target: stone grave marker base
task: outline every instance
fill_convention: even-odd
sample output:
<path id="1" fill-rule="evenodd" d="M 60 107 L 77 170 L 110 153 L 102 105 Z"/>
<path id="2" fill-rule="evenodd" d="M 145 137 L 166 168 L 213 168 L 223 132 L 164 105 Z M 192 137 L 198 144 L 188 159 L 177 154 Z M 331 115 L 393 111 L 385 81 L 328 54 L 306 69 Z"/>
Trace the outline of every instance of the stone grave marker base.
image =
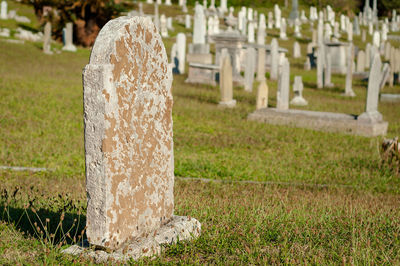
<path id="1" fill-rule="evenodd" d="M 381 94 L 380 97 L 380 101 L 385 102 L 400 102 L 400 94 Z"/>
<path id="2" fill-rule="evenodd" d="M 249 114 L 248 119 L 249 120 L 267 123 L 277 125 L 285 125 L 316 130 L 365 136 L 370 137 L 382 135 L 386 134 L 388 126 L 388 122 L 385 121 L 373 122 L 358 121 L 355 116 L 346 114 L 336 113 L 322 112 L 299 110 L 278 110 L 275 108 L 264 108 Z"/>
<path id="3" fill-rule="evenodd" d="M 131 259 L 137 260 L 143 257 L 150 257 L 155 255 L 159 255 L 162 251 L 164 246 L 174 244 L 180 241 L 192 240 L 200 236 L 201 230 L 201 226 L 200 222 L 193 218 L 184 216 L 172 216 L 171 221 L 152 233 L 133 242 L 125 244 L 120 248 L 112 252 L 108 252 L 101 249 L 97 250 L 93 247 L 78 245 L 73 245 L 62 251 L 62 253 L 78 256 L 82 256 L 88 259 L 93 259 L 95 263 L 103 263 L 109 261 L 114 261 L 125 262 Z"/>
<path id="4" fill-rule="evenodd" d="M 218 106 L 219 105 L 221 107 L 228 108 L 232 108 L 236 106 L 236 100 L 231 100 L 233 101 L 223 102 L 219 102 Z"/>

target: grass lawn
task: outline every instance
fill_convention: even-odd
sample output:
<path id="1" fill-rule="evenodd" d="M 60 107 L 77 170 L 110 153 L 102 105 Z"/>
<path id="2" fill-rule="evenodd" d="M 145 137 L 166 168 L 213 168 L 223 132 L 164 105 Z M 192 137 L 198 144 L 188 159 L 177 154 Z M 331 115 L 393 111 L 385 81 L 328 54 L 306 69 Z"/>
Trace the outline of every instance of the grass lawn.
<path id="1" fill-rule="evenodd" d="M 173 118 L 174 122 L 176 214 L 196 217 L 203 225 L 202 237 L 192 242 L 167 247 L 160 257 L 155 258 L 154 263 L 209 263 L 232 264 L 240 263 L 339 264 L 400 264 L 400 177 L 380 162 L 379 149 L 383 137 L 370 138 L 270 125 L 247 121 L 246 116 L 255 109 L 256 83 L 251 94 L 238 87 L 234 89 L 234 98 L 239 102 L 235 109 L 222 109 L 217 106 L 219 99 L 219 87 L 185 84 L 186 75 L 174 76 L 173 89 L 174 101 Z M 65 243 L 70 244 L 81 239 L 85 224 L 86 199 L 84 173 L 83 116 L 81 73 L 89 58 L 90 49 L 79 48 L 77 53 L 65 52 L 49 56 L 42 53 L 40 43 L 12 44 L 0 39 L 0 165 L 49 168 L 45 173 L 0 171 L 0 264 L 30 264 L 89 263 L 83 259 L 63 255 L 59 252 Z M 303 58 L 295 60 L 291 59 L 293 40 L 279 41 L 279 45 L 288 49 L 291 66 L 291 84 L 295 75 L 302 75 L 305 88 L 303 95 L 310 104 L 301 109 L 359 114 L 365 110 L 366 82 L 354 79 L 353 88 L 357 96 L 349 99 L 343 96 L 345 77 L 341 75 L 332 75 L 333 88 L 316 90 L 316 71 L 303 71 L 307 43 L 300 40 Z M 400 136 L 400 104 L 380 102 L 378 108 L 389 123 L 388 137 Z M 26 6 L 11 2 L 11 6 L 32 19 L 31 27 L 40 27 Z M 276 106 L 276 82 L 268 81 L 270 106 Z M 192 177 L 221 180 L 225 182 L 203 182 L 184 178 Z M 0 27 L 17 28 L 17 24 L 12 21 L 0 21 Z M 400 85 L 384 88 L 384 92 L 400 93 Z M 174 41 L 172 37 L 164 39 L 168 54 Z M 304 39 L 311 38 L 311 31 L 305 26 L 303 30 Z M 232 182 L 237 180 L 267 182 L 263 184 Z M 174 7 L 165 14 L 180 14 L 180 9 Z M 268 31 L 267 44 L 277 32 Z M 355 43 L 364 48 L 359 36 L 355 36 Z M 182 24 L 174 21 L 175 28 L 184 30 Z M 52 44 L 59 51 L 61 44 Z M 288 37 L 294 33 L 288 28 Z M 152 10 L 145 5 L 145 12 Z M 147 264 L 149 259 L 140 262 Z"/>

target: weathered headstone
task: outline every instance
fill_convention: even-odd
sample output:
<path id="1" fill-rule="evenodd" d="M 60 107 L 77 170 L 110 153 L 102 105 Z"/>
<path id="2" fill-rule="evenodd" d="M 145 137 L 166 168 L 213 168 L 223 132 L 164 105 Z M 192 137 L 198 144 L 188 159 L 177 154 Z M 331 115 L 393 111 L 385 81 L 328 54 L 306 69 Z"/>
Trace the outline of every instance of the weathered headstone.
<path id="1" fill-rule="evenodd" d="M 199 236 L 201 224 L 193 218 L 174 216 L 174 197 L 173 193 L 174 179 L 174 168 L 172 114 L 173 99 L 171 90 L 172 76 L 164 46 L 156 28 L 149 17 L 120 17 L 108 22 L 99 33 L 92 50 L 89 63 L 83 71 L 86 175 L 86 188 L 88 197 L 87 214 L 87 228 L 86 233 L 90 244 L 114 252 L 97 251 L 83 250 L 73 246 L 64 252 L 75 254 L 85 254 L 101 261 L 110 258 L 127 261 L 130 257 L 137 259 L 142 256 L 150 256 L 160 253 L 162 245 Z"/>
<path id="2" fill-rule="evenodd" d="M 289 17 L 289 19 L 293 21 L 299 18 L 298 4 L 298 0 L 292 0 L 292 7 Z"/>
<path id="3" fill-rule="evenodd" d="M 295 43 L 294 41 L 293 52 L 293 57 L 296 58 L 300 58 L 301 56 L 301 51 L 300 44 L 296 41 Z"/>
<path id="4" fill-rule="evenodd" d="M 274 25 L 273 14 L 271 11 L 269 12 L 268 13 L 268 29 L 272 29 Z"/>
<path id="5" fill-rule="evenodd" d="M 154 3 L 154 16 L 153 21 L 155 26 L 159 31 L 160 29 L 160 23 L 159 12 L 159 8 L 157 3 Z"/>
<path id="6" fill-rule="evenodd" d="M 287 58 L 285 58 L 283 62 L 282 69 L 280 73 L 278 81 L 277 102 L 277 107 L 275 107 L 279 110 L 285 110 L 289 109 L 289 97 L 290 77 L 290 67 L 289 62 Z"/>
<path id="7" fill-rule="evenodd" d="M 356 68 L 356 72 L 361 73 L 365 71 L 365 62 L 366 64 L 365 59 L 366 61 L 365 56 L 365 52 L 362 50 L 360 50 L 357 55 L 357 61 Z"/>
<path id="8" fill-rule="evenodd" d="M 274 12 L 275 24 L 275 28 L 280 29 L 281 25 L 281 11 L 278 5 L 276 3 L 274 6 Z"/>
<path id="9" fill-rule="evenodd" d="M 233 87 L 232 72 L 232 68 L 230 60 L 230 56 L 225 56 L 222 60 L 222 64 L 220 72 L 220 84 L 221 100 L 219 103 L 220 106 L 225 107 L 234 107 L 236 104 L 236 100 L 233 99 Z"/>
<path id="10" fill-rule="evenodd" d="M 177 50 L 178 66 L 179 74 L 184 74 L 185 72 L 185 65 L 186 59 L 185 61 L 186 53 L 186 37 L 184 33 L 178 33 L 177 36 L 177 42 L 176 40 L 177 46 Z"/>
<path id="11" fill-rule="evenodd" d="M 371 57 L 371 44 L 369 43 L 367 43 L 365 51 L 366 56 L 365 59 L 365 67 L 368 68 L 370 67 L 371 61 L 372 61 L 370 55 Z"/>
<path id="12" fill-rule="evenodd" d="M 278 61 L 279 56 L 278 49 L 278 43 L 276 39 L 274 37 L 271 42 L 271 65 L 270 76 L 271 80 L 277 80 L 278 78 L 278 66 L 279 68 Z"/>
<path id="13" fill-rule="evenodd" d="M 295 96 L 290 102 L 290 104 L 300 106 L 304 106 L 308 105 L 308 102 L 304 99 L 302 95 L 303 89 L 304 88 L 302 80 L 302 76 L 295 76 L 294 80 L 293 89 Z"/>
<path id="14" fill-rule="evenodd" d="M 44 32 L 43 43 L 43 52 L 46 54 L 52 54 L 51 47 L 51 33 L 52 29 L 50 21 L 45 24 Z"/>
<path id="15" fill-rule="evenodd" d="M 186 29 L 190 29 L 191 27 L 191 17 L 188 13 L 185 17 L 185 27 Z"/>
<path id="16" fill-rule="evenodd" d="M 325 59 L 324 50 L 322 45 L 317 48 L 317 88 L 319 88 L 320 89 L 324 87 L 324 68 L 325 62 L 324 64 Z"/>
<path id="17" fill-rule="evenodd" d="M 249 22 L 248 25 L 248 42 L 250 43 L 254 43 L 255 41 L 255 33 L 254 26 L 255 26 L 253 22 Z"/>
<path id="18" fill-rule="evenodd" d="M 256 60 L 256 53 L 255 48 L 251 47 L 249 47 L 247 48 L 246 59 L 245 76 L 244 87 L 245 91 L 251 92 L 253 88 L 254 77 Z"/>
<path id="19" fill-rule="evenodd" d="M 286 27 L 287 29 L 286 19 L 284 18 L 282 18 L 280 28 L 280 39 L 283 40 L 287 40 Z"/>
<path id="20" fill-rule="evenodd" d="M 65 44 L 62 50 L 74 52 L 77 50 L 73 43 L 73 24 L 74 23 L 70 22 L 66 24 L 65 40 Z"/>
<path id="21" fill-rule="evenodd" d="M 257 81 L 260 81 L 265 80 L 265 63 L 266 53 L 266 49 L 262 47 L 259 47 L 257 51 L 258 54 L 257 59 L 257 78 L 256 76 Z"/>
<path id="22" fill-rule="evenodd" d="M 353 45 L 351 42 L 348 47 L 347 60 L 347 69 L 345 87 L 345 91 L 344 95 L 353 97 L 356 96 L 352 88 L 353 67 L 354 57 L 354 52 Z"/>
<path id="23" fill-rule="evenodd" d="M 381 70 L 382 66 L 381 60 L 379 54 L 375 54 L 374 59 L 373 57 L 372 62 L 368 80 L 367 96 L 366 107 L 365 112 L 358 116 L 357 120 L 367 122 L 377 122 L 382 121 L 382 115 L 379 113 L 378 108 L 379 95 L 380 85 L 382 74 Z"/>
<path id="24" fill-rule="evenodd" d="M 4 0 L 1 2 L 0 11 L 0 19 L 4 20 L 8 18 L 7 14 L 8 12 L 8 5 L 6 1 Z"/>
<path id="25" fill-rule="evenodd" d="M 160 32 L 162 37 L 168 37 L 168 36 L 167 19 L 165 15 L 163 13 L 160 17 Z"/>

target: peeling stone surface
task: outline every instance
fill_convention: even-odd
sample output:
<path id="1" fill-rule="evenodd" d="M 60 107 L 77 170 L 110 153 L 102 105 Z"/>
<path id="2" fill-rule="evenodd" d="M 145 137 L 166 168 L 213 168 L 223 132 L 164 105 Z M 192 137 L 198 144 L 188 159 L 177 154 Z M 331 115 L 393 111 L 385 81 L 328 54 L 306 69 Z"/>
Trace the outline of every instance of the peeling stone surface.
<path id="1" fill-rule="evenodd" d="M 201 230 L 201 225 L 195 218 L 177 216 L 173 216 L 170 222 L 157 230 L 129 244 L 124 245 L 113 252 L 108 252 L 101 250 L 95 250 L 89 247 L 85 247 L 74 245 L 62 251 L 64 253 L 78 256 L 82 256 L 94 260 L 95 263 L 101 263 L 113 261 L 125 262 L 131 259 L 133 260 L 137 260 L 142 257 L 149 257 L 160 254 L 162 252 L 164 245 L 178 243 L 176 242 L 190 240 L 200 236 Z"/>
<path id="2" fill-rule="evenodd" d="M 138 17 L 121 17 L 108 22 L 99 33 L 92 50 L 89 63 L 83 71 L 86 175 L 88 203 L 87 212 L 87 236 L 90 244 L 115 250 L 129 242 L 133 242 L 169 223 L 173 214 L 174 204 L 173 192 L 174 174 L 172 107 L 173 103 L 171 90 L 172 74 L 162 40 L 150 18 Z"/>

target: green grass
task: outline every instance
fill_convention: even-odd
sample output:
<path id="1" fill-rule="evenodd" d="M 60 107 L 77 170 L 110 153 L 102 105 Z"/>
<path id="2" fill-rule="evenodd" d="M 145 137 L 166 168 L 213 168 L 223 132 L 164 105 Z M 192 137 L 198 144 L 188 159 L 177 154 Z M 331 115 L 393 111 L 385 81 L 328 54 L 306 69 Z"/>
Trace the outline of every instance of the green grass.
<path id="1" fill-rule="evenodd" d="M 256 83 L 251 94 L 238 87 L 234 88 L 234 98 L 239 102 L 235 109 L 222 109 L 217 106 L 219 99 L 219 87 L 186 84 L 184 76 L 174 76 L 173 88 L 174 102 L 173 116 L 174 130 L 175 176 L 196 177 L 229 181 L 248 180 L 267 182 L 271 185 L 205 182 L 177 179 L 175 188 L 176 214 L 197 217 L 203 225 L 203 233 L 198 240 L 169 247 L 153 263 L 178 263 L 259 264 L 263 263 L 316 264 L 400 264 L 400 212 L 398 206 L 400 198 L 400 178 L 380 162 L 379 149 L 382 137 L 370 138 L 270 125 L 247 121 L 247 115 L 255 110 Z M 36 167 L 45 167 L 53 170 L 46 173 L 15 172 L 0 170 L 0 246 L 0 264 L 68 264 L 73 262 L 87 264 L 84 259 L 61 255 L 60 245 L 77 241 L 85 224 L 85 209 L 82 88 L 81 73 L 89 58 L 90 50 L 79 48 L 77 53 L 62 53 L 49 56 L 42 53 L 40 43 L 11 44 L 0 40 L 0 68 L 0 165 Z M 315 70 L 303 71 L 306 43 L 300 39 L 303 58 L 294 60 L 290 57 L 292 82 L 295 75 L 302 75 L 305 88 L 304 95 L 310 105 L 301 109 L 359 114 L 364 111 L 367 85 L 364 81 L 353 79 L 353 88 L 357 96 L 349 99 L 343 96 L 345 76 L 333 75 L 334 88 L 317 90 Z M 389 123 L 388 138 L 400 135 L 400 108 L 399 104 L 379 103 L 379 110 Z M 48 232 L 55 235 L 48 241 L 45 232 L 35 230 L 34 222 L 43 222 L 49 217 Z M 19 9 L 18 14 L 31 15 L 33 28 L 39 26 L 25 6 L 10 1 L 9 5 Z M 276 106 L 276 82 L 268 81 L 270 106 Z M 180 14 L 180 9 L 161 6 L 167 16 Z M 168 54 L 177 31 L 164 40 Z M 281 46 L 292 52 L 293 40 L 278 41 Z M 17 27 L 14 21 L 0 21 L 0 27 Z M 383 92 L 400 93 L 399 85 L 389 88 L 384 87 Z M 63 235 L 72 226 L 74 233 L 63 242 Z M 304 25 L 303 38 L 311 38 L 311 31 Z M 268 30 L 267 43 L 279 32 Z M 63 232 L 56 229 L 64 212 Z M 174 21 L 176 30 L 182 30 L 185 26 Z M 355 36 L 355 44 L 361 45 L 360 36 Z M 288 28 L 288 36 L 292 37 L 293 31 Z"/>

